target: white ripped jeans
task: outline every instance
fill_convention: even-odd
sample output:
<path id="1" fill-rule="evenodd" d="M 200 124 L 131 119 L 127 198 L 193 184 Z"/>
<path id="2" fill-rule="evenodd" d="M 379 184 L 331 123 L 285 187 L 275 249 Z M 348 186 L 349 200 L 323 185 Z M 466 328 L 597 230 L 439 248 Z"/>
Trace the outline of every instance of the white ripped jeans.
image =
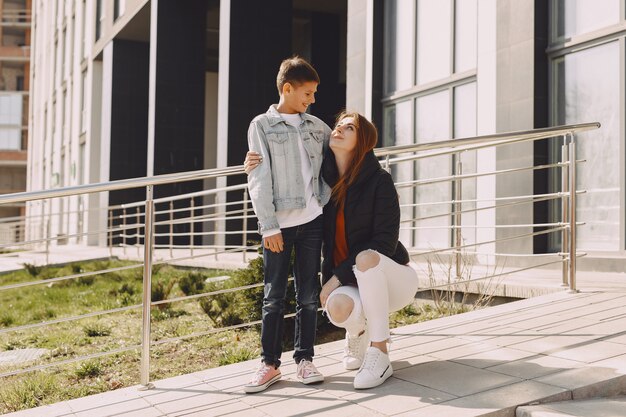
<path id="1" fill-rule="evenodd" d="M 379 257 L 379 264 L 363 272 L 353 267 L 358 286 L 342 286 L 337 288 L 329 296 L 326 303 L 327 307 L 333 297 L 340 294 L 344 294 L 352 299 L 354 307 L 348 318 L 340 323 L 336 322 L 330 314 L 328 314 L 329 319 L 335 326 L 344 328 L 352 335 L 357 335 L 367 326 L 369 333 L 370 340 L 374 342 L 386 341 L 390 338 L 389 325 L 389 314 L 399 310 L 413 302 L 418 286 L 418 279 L 416 271 L 408 265 L 401 265 L 376 251 Z"/>

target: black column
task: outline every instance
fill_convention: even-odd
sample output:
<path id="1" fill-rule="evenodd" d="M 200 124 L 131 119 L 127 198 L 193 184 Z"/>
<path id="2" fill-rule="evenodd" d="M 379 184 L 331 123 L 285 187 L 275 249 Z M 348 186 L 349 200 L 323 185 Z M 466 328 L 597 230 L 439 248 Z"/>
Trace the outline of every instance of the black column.
<path id="1" fill-rule="evenodd" d="M 112 93 L 111 102 L 110 181 L 146 176 L 147 154 L 148 94 L 149 52 L 149 43 L 123 40 L 113 40 Z M 145 200 L 145 188 L 134 188 L 109 192 L 109 205 L 115 205 Z M 117 226 L 123 221 L 117 217 L 124 213 L 120 210 L 113 210 L 112 214 L 115 219 L 113 225 Z M 130 244 L 137 243 L 130 237 L 125 243 Z M 136 230 L 126 232 L 130 235 L 137 234 Z M 114 244 L 120 243 L 120 239 L 116 238 Z M 134 219 L 126 223 L 135 223 Z"/>
<path id="2" fill-rule="evenodd" d="M 248 149 L 247 142 L 247 132 L 250 121 L 257 115 L 266 111 L 270 104 L 277 103 L 279 99 L 276 83 L 276 77 L 281 61 L 291 55 L 292 47 L 292 0 L 241 1 L 233 0 L 231 4 L 230 33 L 220 33 L 220 36 L 230 36 L 228 106 L 228 149 L 227 166 L 241 165 Z M 230 230 L 241 230 L 242 224 L 241 220 L 230 220 L 225 227 Z M 239 201 L 243 198 L 241 191 L 227 195 L 228 201 Z M 241 236 L 227 236 L 227 244 L 241 244 Z M 230 185 L 245 182 L 244 177 L 229 178 Z M 251 222 L 250 227 L 254 229 L 256 222 Z"/>
<path id="3" fill-rule="evenodd" d="M 204 138 L 205 56 L 206 30 L 206 12 L 207 2 L 203 0 L 160 0 L 158 11 L 158 36 L 157 45 L 155 135 L 154 175 L 177 172 L 203 169 Z M 162 185 L 155 188 L 155 198 L 195 192 L 202 189 L 202 181 L 196 181 Z M 189 224 L 174 225 L 174 232 L 184 234 L 175 240 L 176 245 L 188 243 Z M 189 207 L 189 200 L 184 200 L 174 205 Z M 184 211 L 178 214 L 182 217 L 188 217 L 190 213 Z M 200 198 L 196 203 L 200 205 Z"/>

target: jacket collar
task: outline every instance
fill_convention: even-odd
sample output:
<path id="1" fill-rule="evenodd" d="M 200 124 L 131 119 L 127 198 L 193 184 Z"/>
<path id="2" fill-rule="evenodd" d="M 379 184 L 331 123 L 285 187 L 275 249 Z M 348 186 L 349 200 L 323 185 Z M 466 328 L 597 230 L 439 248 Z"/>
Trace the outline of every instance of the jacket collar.
<path id="1" fill-rule="evenodd" d="M 272 104 L 269 108 L 266 113 L 268 120 L 270 126 L 273 126 L 281 122 L 284 122 L 284 120 L 280 114 L 277 109 L 277 104 Z M 302 117 L 303 122 L 313 122 L 314 120 L 312 116 L 306 113 L 300 113 L 301 119 Z"/>

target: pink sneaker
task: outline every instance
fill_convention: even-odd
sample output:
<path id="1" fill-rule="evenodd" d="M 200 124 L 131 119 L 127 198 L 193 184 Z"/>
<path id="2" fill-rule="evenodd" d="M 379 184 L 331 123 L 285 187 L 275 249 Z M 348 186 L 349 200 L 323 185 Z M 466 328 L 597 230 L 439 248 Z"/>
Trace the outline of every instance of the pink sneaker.
<path id="1" fill-rule="evenodd" d="M 309 384 L 324 381 L 324 376 L 317 370 L 315 366 L 312 362 L 303 358 L 297 366 L 297 379 L 304 384 Z"/>
<path id="2" fill-rule="evenodd" d="M 244 393 L 254 393 L 263 391 L 271 385 L 276 382 L 281 378 L 281 374 L 280 370 L 276 368 L 272 365 L 267 365 L 264 363 L 262 363 L 255 373 L 250 381 L 244 387 Z"/>

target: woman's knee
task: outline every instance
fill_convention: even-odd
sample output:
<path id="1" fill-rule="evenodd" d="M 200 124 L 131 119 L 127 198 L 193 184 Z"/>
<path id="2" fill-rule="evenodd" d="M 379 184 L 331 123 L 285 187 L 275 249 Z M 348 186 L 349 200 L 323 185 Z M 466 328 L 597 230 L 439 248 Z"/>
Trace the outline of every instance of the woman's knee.
<path id="1" fill-rule="evenodd" d="M 363 272 L 375 267 L 379 264 L 380 260 L 380 255 L 376 251 L 370 250 L 361 251 L 357 256 L 355 261 L 356 267 L 358 271 Z"/>
<path id="2" fill-rule="evenodd" d="M 327 303 L 326 310 L 333 322 L 338 323 L 342 323 L 346 321 L 350 316 L 354 308 L 354 302 L 349 296 L 342 294 L 338 294 L 329 298 Z"/>

